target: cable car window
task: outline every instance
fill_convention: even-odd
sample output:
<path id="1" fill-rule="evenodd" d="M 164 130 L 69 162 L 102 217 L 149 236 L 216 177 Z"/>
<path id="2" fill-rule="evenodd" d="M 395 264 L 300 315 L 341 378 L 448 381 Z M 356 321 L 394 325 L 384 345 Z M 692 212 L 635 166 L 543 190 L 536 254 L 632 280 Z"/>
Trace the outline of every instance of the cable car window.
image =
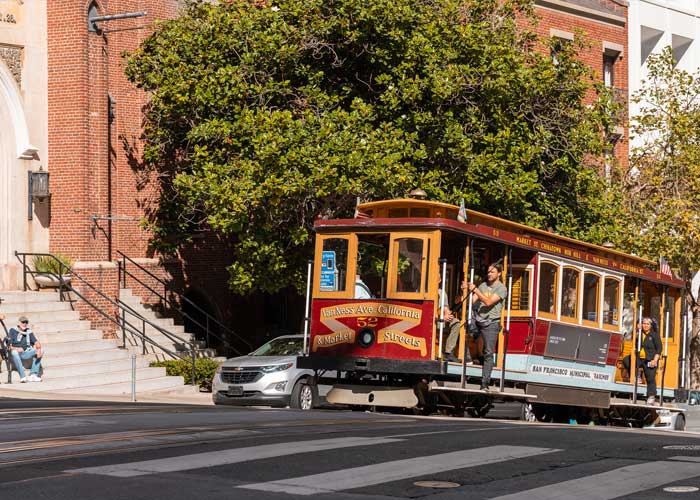
<path id="1" fill-rule="evenodd" d="M 582 316 L 585 321 L 595 322 L 597 324 L 599 320 L 598 310 L 599 306 L 599 293 L 600 278 L 598 274 L 588 273 L 584 273 L 583 306 Z"/>
<path id="2" fill-rule="evenodd" d="M 633 336 L 635 311 L 634 312 L 635 304 L 635 291 L 636 287 L 633 280 L 627 279 L 625 283 L 623 299 L 622 328 L 625 341 L 632 340 Z"/>
<path id="3" fill-rule="evenodd" d="M 530 273 L 529 269 L 515 268 L 513 270 L 513 276 L 511 296 L 511 309 L 515 311 L 530 311 Z"/>
<path id="4" fill-rule="evenodd" d="M 430 209 L 428 208 L 422 207 L 420 208 L 412 208 L 410 211 L 411 217 L 430 217 Z"/>
<path id="5" fill-rule="evenodd" d="M 557 278 L 558 267 L 552 263 L 543 262 L 540 266 L 540 271 L 538 293 L 538 310 L 543 313 L 552 314 L 556 314 Z"/>
<path id="6" fill-rule="evenodd" d="M 676 303 L 677 297 L 674 295 L 677 293 L 675 290 L 671 290 L 667 296 L 667 305 L 669 313 L 669 321 L 668 336 L 671 340 L 674 336 L 676 307 Z M 665 337 L 665 332 L 661 332 L 662 337 Z"/>
<path id="7" fill-rule="evenodd" d="M 580 273 L 577 269 L 569 268 L 564 268 L 562 272 L 562 284 L 561 307 L 561 316 L 567 318 L 573 319 L 577 318 L 578 303 L 579 279 Z"/>
<path id="8" fill-rule="evenodd" d="M 603 296 L 603 324 L 617 327 L 619 324 L 619 299 L 620 281 L 617 279 L 608 277 L 605 280 Z"/>
<path id="9" fill-rule="evenodd" d="M 334 292 L 345 291 L 346 287 L 347 268 L 348 260 L 348 248 L 349 242 L 347 239 L 335 238 L 331 238 L 323 240 L 321 269 L 320 276 L 320 292 Z"/>
<path id="10" fill-rule="evenodd" d="M 408 213 L 408 208 L 392 208 L 388 210 L 388 217 L 391 218 L 403 218 L 408 217 L 409 211 Z"/>
<path id="11" fill-rule="evenodd" d="M 397 291 L 401 292 L 416 293 L 421 291 L 421 281 L 423 250 L 424 241 L 422 239 L 410 238 L 402 238 L 394 240 L 398 247 L 398 255 L 396 283 L 397 283 Z"/>
<path id="12" fill-rule="evenodd" d="M 389 247 L 389 233 L 367 234 L 358 234 L 358 244 L 357 267 L 356 273 L 367 287 L 373 297 L 382 298 L 386 297 L 386 286 L 388 271 Z"/>

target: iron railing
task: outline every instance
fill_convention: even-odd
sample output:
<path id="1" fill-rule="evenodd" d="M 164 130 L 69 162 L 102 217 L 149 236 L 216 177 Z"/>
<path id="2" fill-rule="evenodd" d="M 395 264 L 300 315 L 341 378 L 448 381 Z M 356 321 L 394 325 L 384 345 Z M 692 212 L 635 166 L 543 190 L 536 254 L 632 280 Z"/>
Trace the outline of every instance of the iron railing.
<path id="1" fill-rule="evenodd" d="M 16 256 L 22 265 L 23 269 L 23 283 L 24 291 L 29 290 L 28 276 L 34 277 L 40 275 L 48 275 L 58 282 L 59 295 L 60 301 L 65 301 L 67 293 L 74 295 L 80 299 L 105 319 L 116 326 L 122 333 L 122 348 L 126 349 L 126 337 L 127 333 L 141 340 L 143 354 L 147 354 L 146 345 L 151 345 L 175 359 L 179 359 L 191 363 L 192 379 L 192 385 L 196 385 L 196 345 L 194 341 L 188 341 L 167 330 L 144 317 L 132 308 L 118 299 L 112 299 L 94 286 L 85 278 L 66 265 L 54 255 L 47 253 L 32 253 L 14 252 Z M 152 327 L 174 343 L 180 343 L 189 347 L 191 358 L 166 348 L 159 344 L 148 336 L 146 326 Z M 116 319 L 101 307 L 87 297 L 73 286 L 75 279 L 113 306 L 116 313 Z M 47 257 L 58 262 L 58 273 L 37 271 L 29 266 L 27 262 L 27 257 Z M 134 316 L 139 323 L 140 329 L 126 318 L 127 314 Z"/>
<path id="2" fill-rule="evenodd" d="M 119 266 L 120 286 L 127 289 L 127 277 L 131 278 L 140 285 L 153 294 L 158 297 L 161 309 L 173 311 L 179 314 L 181 318 L 188 320 L 201 329 L 205 335 L 205 342 L 208 349 L 211 345 L 211 337 L 215 338 L 236 355 L 243 355 L 253 350 L 253 345 L 247 340 L 225 325 L 185 296 L 173 290 L 170 285 L 137 262 L 127 256 L 122 251 L 117 251 L 120 257 Z M 162 292 L 157 290 L 128 270 L 127 264 L 131 264 L 157 282 L 162 288 Z M 204 318 L 203 322 L 184 311 L 181 305 L 185 304 L 196 311 Z M 228 338 L 217 334 L 214 330 L 214 326 Z M 229 339 L 234 339 L 238 344 L 234 345 Z M 171 298 L 176 297 L 176 301 Z"/>

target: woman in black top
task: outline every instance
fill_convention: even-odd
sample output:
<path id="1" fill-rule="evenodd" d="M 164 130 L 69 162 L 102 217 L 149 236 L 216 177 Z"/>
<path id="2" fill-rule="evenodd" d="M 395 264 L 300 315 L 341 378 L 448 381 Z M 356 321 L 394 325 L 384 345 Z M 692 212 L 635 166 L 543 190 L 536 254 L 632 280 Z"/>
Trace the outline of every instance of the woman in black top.
<path id="1" fill-rule="evenodd" d="M 642 368 L 647 382 L 647 404 L 655 404 L 656 400 L 656 373 L 663 348 L 656 321 L 649 317 L 643 317 L 641 325 L 641 347 L 637 361 L 637 368 Z M 630 372 L 630 356 L 626 356 L 623 360 L 623 366 Z"/>

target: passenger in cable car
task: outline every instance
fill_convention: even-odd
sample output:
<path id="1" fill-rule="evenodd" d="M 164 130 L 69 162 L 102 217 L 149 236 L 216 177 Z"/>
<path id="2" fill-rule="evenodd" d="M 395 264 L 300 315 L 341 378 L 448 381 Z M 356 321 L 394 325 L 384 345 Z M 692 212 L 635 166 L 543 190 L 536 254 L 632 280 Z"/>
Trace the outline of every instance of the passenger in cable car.
<path id="1" fill-rule="evenodd" d="M 460 327 L 460 320 L 455 315 L 450 308 L 450 302 L 447 296 L 447 293 L 442 290 L 442 272 L 439 275 L 440 282 L 438 290 L 438 311 L 441 304 L 444 305 L 444 330 L 443 335 L 448 336 L 445 342 L 444 355 L 444 359 L 448 361 L 455 362 L 460 361 L 458 357 L 454 355 L 454 350 L 459 339 Z M 466 364 L 472 364 L 468 348 L 466 351 Z"/>
<path id="2" fill-rule="evenodd" d="M 487 279 L 478 286 L 471 282 L 463 284 L 469 292 L 473 292 L 472 299 L 473 303 L 480 302 L 476 312 L 476 324 L 481 337 L 483 338 L 484 346 L 483 350 L 484 360 L 482 368 L 482 374 L 481 389 L 488 392 L 494 361 L 495 348 L 501 328 L 501 317 L 503 302 L 507 295 L 507 289 L 500 279 L 502 266 L 499 262 L 489 265 L 487 272 Z"/>
<path id="3" fill-rule="evenodd" d="M 360 274 L 356 274 L 355 286 L 354 299 L 369 299 L 374 298 L 369 288 L 363 281 Z"/>
<path id="4" fill-rule="evenodd" d="M 641 336 L 642 334 L 641 347 L 637 361 L 637 370 L 642 369 L 647 383 L 647 404 L 650 405 L 656 404 L 656 373 L 661 353 L 663 348 L 656 321 L 649 317 L 643 317 L 641 324 Z M 630 368 L 631 360 L 629 354 L 623 358 L 622 363 L 625 369 L 631 372 Z"/>

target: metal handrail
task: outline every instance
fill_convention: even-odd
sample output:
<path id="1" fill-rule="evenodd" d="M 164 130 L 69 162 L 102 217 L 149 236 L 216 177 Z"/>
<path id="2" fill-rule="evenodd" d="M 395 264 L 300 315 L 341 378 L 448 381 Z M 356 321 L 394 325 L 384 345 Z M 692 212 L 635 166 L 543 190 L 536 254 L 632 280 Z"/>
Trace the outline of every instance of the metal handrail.
<path id="1" fill-rule="evenodd" d="M 247 340 L 236 333 L 185 296 L 173 290 L 166 282 L 122 252 L 117 249 L 117 253 L 123 258 L 119 262 L 120 269 L 119 270 L 121 288 L 127 288 L 127 275 L 159 298 L 162 304 L 163 309 L 167 308 L 178 312 L 182 317 L 187 319 L 205 331 L 206 339 L 206 346 L 210 348 L 210 335 L 215 338 L 238 354 L 245 354 L 243 352 L 226 339 L 210 330 L 210 322 L 216 325 L 245 346 L 248 352 L 253 349 L 253 345 Z M 127 262 L 131 263 L 163 286 L 163 294 L 156 290 L 132 273 L 127 270 Z M 203 315 L 206 319 L 206 324 L 202 324 L 181 308 L 177 303 L 167 297 L 170 295 L 174 295 L 178 298 L 181 304 L 186 303 Z"/>
<path id="2" fill-rule="evenodd" d="M 167 349 L 148 337 L 146 333 L 146 324 L 150 325 L 171 340 L 177 339 L 184 344 L 189 344 L 191 355 L 192 385 L 196 385 L 196 346 L 194 341 L 188 341 L 152 322 L 119 300 L 115 300 L 105 294 L 86 279 L 64 263 L 53 254 L 45 253 L 25 253 L 15 251 L 15 255 L 23 266 L 23 283 L 24 291 L 28 291 L 27 275 L 34 276 L 40 274 L 48 274 L 59 281 L 59 295 L 60 301 L 64 301 L 64 290 L 78 297 L 95 310 L 99 314 L 122 330 L 122 347 L 126 349 L 126 331 L 142 340 L 143 355 L 146 355 L 146 343 L 151 344 L 170 356 L 184 361 L 188 361 L 187 357 Z M 74 288 L 70 282 L 64 279 L 64 268 L 71 278 L 76 278 L 121 312 L 116 317 L 121 318 L 121 322 L 113 317 Z M 50 257 L 58 262 L 59 274 L 51 272 L 41 272 L 30 269 L 26 262 L 26 256 L 35 257 L 39 256 Z M 126 320 L 127 308 L 129 313 L 141 321 L 142 331 Z"/>

